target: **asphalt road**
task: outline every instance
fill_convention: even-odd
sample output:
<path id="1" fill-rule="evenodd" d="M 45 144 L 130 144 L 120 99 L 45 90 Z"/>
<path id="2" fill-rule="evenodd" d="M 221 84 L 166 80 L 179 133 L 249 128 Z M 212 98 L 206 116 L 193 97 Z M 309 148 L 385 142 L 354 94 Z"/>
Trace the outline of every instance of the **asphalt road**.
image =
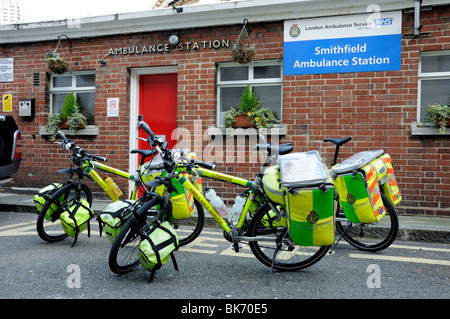
<path id="1" fill-rule="evenodd" d="M 203 299 L 228 301 L 245 300 L 253 305 L 262 300 L 283 299 L 358 299 L 374 300 L 403 299 L 450 299 L 450 249 L 449 245 L 397 241 L 390 248 L 378 253 L 367 253 L 359 251 L 342 241 L 334 252 L 306 270 L 292 273 L 273 272 L 269 286 L 265 285 L 270 270 L 255 259 L 248 248 L 237 254 L 231 250 L 218 229 L 204 229 L 202 236 L 192 243 L 176 252 L 179 271 L 174 270 L 171 260 L 158 272 L 153 282 L 148 284 L 149 273 L 141 266 L 130 273 L 118 277 L 109 270 L 107 262 L 110 244 L 104 236 L 99 238 L 98 227 L 93 220 L 91 237 L 81 234 L 76 245 L 71 249 L 72 239 L 68 239 L 52 244 L 42 241 L 35 231 L 36 214 L 0 212 L 0 299 L 6 299 L 122 299 L 180 299 L 177 310 L 182 311 L 181 307 L 188 306 L 190 301 Z"/>

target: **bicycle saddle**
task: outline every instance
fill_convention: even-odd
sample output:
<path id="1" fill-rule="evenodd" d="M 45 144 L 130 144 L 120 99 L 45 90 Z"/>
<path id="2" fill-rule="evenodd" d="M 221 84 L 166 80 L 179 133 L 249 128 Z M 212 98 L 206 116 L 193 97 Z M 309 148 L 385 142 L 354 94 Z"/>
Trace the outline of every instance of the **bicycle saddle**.
<path id="1" fill-rule="evenodd" d="M 340 146 L 348 142 L 353 139 L 351 137 L 347 137 L 345 138 L 326 138 L 322 141 L 327 142 L 331 142 L 337 145 L 338 146 Z"/>
<path id="2" fill-rule="evenodd" d="M 293 148 L 293 145 L 290 143 L 286 143 L 284 144 L 279 145 L 261 144 L 257 144 L 255 148 L 258 150 L 268 150 L 266 151 L 270 154 L 272 154 L 272 152 L 278 153 L 280 155 L 284 155 L 289 153 L 292 152 Z"/>

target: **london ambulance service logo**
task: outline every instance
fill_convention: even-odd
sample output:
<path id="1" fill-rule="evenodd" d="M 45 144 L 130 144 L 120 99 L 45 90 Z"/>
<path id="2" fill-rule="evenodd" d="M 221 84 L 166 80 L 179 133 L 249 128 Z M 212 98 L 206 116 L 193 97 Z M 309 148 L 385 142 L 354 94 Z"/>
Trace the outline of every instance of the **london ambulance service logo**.
<path id="1" fill-rule="evenodd" d="M 315 224 L 319 219 L 319 215 L 315 212 L 317 211 L 313 210 L 309 212 L 311 213 L 307 216 L 307 219 L 308 223 L 313 224 Z"/>
<path id="2" fill-rule="evenodd" d="M 300 29 L 297 24 L 293 24 L 290 29 L 289 31 L 289 35 L 293 38 L 297 38 L 300 34 Z"/>
<path id="3" fill-rule="evenodd" d="M 350 193 L 348 193 L 347 196 L 347 202 L 351 204 L 354 204 L 356 202 L 356 198 Z"/>

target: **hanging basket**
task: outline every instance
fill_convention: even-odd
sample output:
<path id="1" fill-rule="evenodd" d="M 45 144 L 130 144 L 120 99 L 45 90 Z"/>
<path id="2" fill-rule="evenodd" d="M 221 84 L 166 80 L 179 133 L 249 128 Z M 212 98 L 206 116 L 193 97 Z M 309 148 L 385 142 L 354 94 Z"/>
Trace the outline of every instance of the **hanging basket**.
<path id="1" fill-rule="evenodd" d="M 255 59 L 256 54 L 255 49 L 255 45 L 251 41 L 247 28 L 248 20 L 245 18 L 243 27 L 236 42 L 235 43 L 232 48 L 232 54 L 231 54 L 233 61 L 237 62 L 241 64 L 247 64 L 251 62 Z"/>
<path id="2" fill-rule="evenodd" d="M 49 59 L 45 62 L 47 62 L 47 67 L 53 72 L 57 74 L 63 74 L 68 71 L 69 67 L 69 64 L 63 61 L 62 58 L 57 59 L 53 58 L 54 59 Z"/>
<path id="3" fill-rule="evenodd" d="M 66 62 L 64 60 L 57 51 L 60 46 L 62 51 L 63 50 L 61 42 L 62 37 L 64 36 L 68 38 L 70 40 L 67 36 L 63 35 L 58 37 L 58 42 L 55 49 L 51 51 L 44 55 L 44 59 L 42 60 L 47 63 L 47 67 L 53 72 L 57 74 L 62 74 L 68 71 L 69 69 L 69 64 Z M 70 52 L 72 47 L 70 42 Z"/>
<path id="4" fill-rule="evenodd" d="M 233 48 L 232 53 L 232 60 L 241 64 L 247 64 L 251 62 L 255 59 L 256 52 L 254 51 L 255 47 L 252 43 L 252 45 L 244 46 L 235 45 Z"/>

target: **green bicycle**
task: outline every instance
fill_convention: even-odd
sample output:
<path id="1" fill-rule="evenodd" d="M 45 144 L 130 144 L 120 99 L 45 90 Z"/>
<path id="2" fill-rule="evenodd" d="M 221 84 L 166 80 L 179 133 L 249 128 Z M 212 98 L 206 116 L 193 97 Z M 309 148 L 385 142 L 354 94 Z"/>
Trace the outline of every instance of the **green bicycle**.
<path id="1" fill-rule="evenodd" d="M 156 138 L 146 122 L 139 123 L 147 134 L 155 140 L 157 149 L 163 157 L 163 162 L 152 167 L 152 169 L 163 169 L 167 172 L 166 176 L 151 181 L 145 184 L 152 189 L 163 186 L 170 190 L 173 189 L 173 179 L 177 180 L 187 191 L 193 195 L 196 201 L 208 211 L 216 222 L 224 231 L 225 238 L 232 243 L 232 248 L 238 253 L 243 242 L 249 245 L 254 256 L 262 263 L 272 269 L 283 271 L 296 271 L 313 265 L 326 255 L 331 245 L 315 246 L 302 246 L 295 244 L 290 237 L 284 209 L 277 203 L 270 200 L 263 186 L 264 171 L 272 163 L 276 163 L 278 155 L 289 154 L 293 149 L 292 144 L 283 144 L 276 147 L 266 143 L 257 145 L 256 149 L 265 151 L 267 155 L 259 173 L 253 181 L 229 175 L 214 171 L 215 165 L 192 159 L 178 160 L 182 157 L 177 151 L 169 150 L 165 141 Z M 172 192 L 168 191 L 165 196 L 153 196 L 148 193 L 149 198 L 128 220 L 116 238 L 111 249 L 109 257 L 109 266 L 112 272 L 120 275 L 130 271 L 139 265 L 138 252 L 142 234 L 147 230 L 155 227 L 170 215 L 169 204 Z M 205 197 L 182 173 L 187 173 L 241 186 L 247 189 L 240 194 L 246 199 L 241 213 L 233 216 L 230 221 L 225 220 Z"/>
<path id="2" fill-rule="evenodd" d="M 135 175 L 103 164 L 107 159 L 104 157 L 89 153 L 84 149 L 67 139 L 63 132 L 58 132 L 58 136 L 62 139 L 62 145 L 64 150 L 72 151 L 70 168 L 59 170 L 58 172 L 64 174 L 68 174 L 69 178 L 43 205 L 38 214 L 37 223 L 37 232 L 40 238 L 48 242 L 56 242 L 62 240 L 68 236 L 62 227 L 61 223 L 56 222 L 59 218 L 60 214 L 73 205 L 85 199 L 92 206 L 93 195 L 89 186 L 84 183 L 84 177 L 97 183 L 114 202 L 120 199 L 108 186 L 103 178 L 97 173 L 96 169 L 116 175 L 134 182 L 134 186 L 129 199 L 137 201 L 133 204 L 136 208 L 141 205 L 145 197 L 139 195 L 139 190 L 144 194 L 149 192 L 143 180 L 143 175 L 147 175 L 147 171 L 144 165 L 146 160 L 153 157 L 159 153 L 155 149 L 145 150 L 132 150 L 131 153 L 137 154 L 141 155 L 140 168 Z M 199 232 L 197 230 L 203 228 L 204 218 L 203 208 L 199 205 L 195 206 L 197 219 L 187 228 L 183 228 L 185 236 L 180 236 L 180 245 L 187 244 L 196 238 Z M 147 139 L 151 147 L 153 141 Z M 176 219 L 171 222 L 177 224 Z"/>

